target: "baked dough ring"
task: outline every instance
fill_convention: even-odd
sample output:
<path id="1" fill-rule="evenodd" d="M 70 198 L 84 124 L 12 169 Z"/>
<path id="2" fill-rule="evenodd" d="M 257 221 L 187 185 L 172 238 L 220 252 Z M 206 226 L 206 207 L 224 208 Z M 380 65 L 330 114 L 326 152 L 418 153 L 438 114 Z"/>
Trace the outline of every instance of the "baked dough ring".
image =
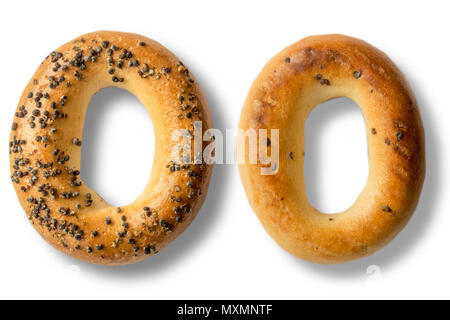
<path id="1" fill-rule="evenodd" d="M 342 263 L 370 255 L 391 241 L 407 223 L 417 205 L 425 174 L 425 151 L 423 127 L 415 99 L 403 75 L 384 53 L 363 41 L 342 35 L 325 35 L 306 38 L 285 49 L 268 62 L 252 85 L 241 114 L 240 129 L 279 129 L 279 157 L 278 172 L 273 175 L 260 175 L 261 164 L 243 164 L 239 166 L 240 175 L 250 204 L 270 236 L 283 248 L 297 257 L 317 263 Z M 303 170 L 304 158 L 304 125 L 310 111 L 320 103 L 341 96 L 349 97 L 360 106 L 364 117 L 368 141 L 370 170 L 366 186 L 352 206 L 345 211 L 332 215 L 322 213 L 310 205 L 306 196 Z"/>
<path id="2" fill-rule="evenodd" d="M 179 159 L 171 157 L 173 148 L 181 141 L 172 141 L 172 130 L 185 129 L 192 133 L 194 121 L 201 121 L 204 130 L 213 126 L 207 102 L 201 89 L 188 70 L 173 54 L 157 42 L 135 34 L 101 31 L 84 35 L 64 45 L 49 55 L 40 66 L 21 97 L 12 128 L 9 150 L 10 154 L 11 177 L 20 202 L 34 227 L 46 241 L 59 250 L 71 256 L 90 263 L 115 265 L 135 263 L 161 250 L 189 226 L 205 199 L 212 167 L 204 164 L 180 164 Z M 150 179 L 144 191 L 132 204 L 119 208 L 110 206 L 100 196 L 83 184 L 79 176 L 80 172 L 81 139 L 86 111 L 91 97 L 101 89 L 114 86 L 128 90 L 135 95 L 145 107 L 152 119 L 156 140 L 155 151 Z M 136 159 L 137 163 L 150 159 Z"/>

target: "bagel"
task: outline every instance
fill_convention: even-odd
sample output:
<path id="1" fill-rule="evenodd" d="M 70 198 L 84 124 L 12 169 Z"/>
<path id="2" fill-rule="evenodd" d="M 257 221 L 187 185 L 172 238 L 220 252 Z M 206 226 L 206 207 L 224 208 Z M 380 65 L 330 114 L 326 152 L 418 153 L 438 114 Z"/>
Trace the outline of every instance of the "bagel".
<path id="1" fill-rule="evenodd" d="M 49 244 L 68 255 L 90 263 L 106 265 L 121 265 L 137 262 L 160 251 L 188 227 L 198 212 L 205 198 L 212 170 L 212 165 L 180 163 L 172 154 L 178 142 L 172 139 L 172 132 L 179 129 L 193 131 L 194 121 L 200 122 L 205 129 L 212 127 L 212 120 L 205 96 L 195 79 L 179 59 L 159 43 L 139 35 L 119 32 L 100 31 L 81 36 L 52 52 L 41 64 L 22 94 L 15 114 L 9 146 L 11 177 L 20 203 L 34 227 Z M 81 140 L 85 116 L 90 100 L 95 93 L 106 87 L 116 87 L 126 89 L 136 96 L 146 109 L 152 119 L 155 135 L 155 150 L 151 174 L 145 189 L 133 203 L 119 208 L 111 206 L 80 180 Z"/>
<path id="2" fill-rule="evenodd" d="M 248 155 L 245 155 L 246 162 L 239 165 L 240 175 L 249 203 L 267 232 L 280 246 L 293 255 L 315 263 L 332 264 L 343 263 L 370 255 L 390 242 L 406 225 L 417 205 L 425 176 L 425 151 L 424 130 L 415 98 L 403 75 L 390 59 L 382 52 L 364 41 L 342 35 L 323 35 L 306 38 L 286 48 L 269 61 L 254 81 L 242 110 L 239 127 L 243 133 L 250 129 L 279 129 L 279 161 L 275 165 L 274 174 L 261 174 L 261 168 L 268 166 L 259 162 L 255 164 L 248 163 Z M 364 117 L 368 143 L 369 174 L 365 187 L 351 207 L 344 211 L 330 215 L 322 213 L 309 204 L 305 190 L 303 167 L 304 163 L 304 127 L 308 115 L 315 106 L 330 99 L 343 96 L 350 98 L 360 106 Z M 274 142 L 266 148 L 274 153 Z M 241 148 L 237 152 L 246 152 Z"/>

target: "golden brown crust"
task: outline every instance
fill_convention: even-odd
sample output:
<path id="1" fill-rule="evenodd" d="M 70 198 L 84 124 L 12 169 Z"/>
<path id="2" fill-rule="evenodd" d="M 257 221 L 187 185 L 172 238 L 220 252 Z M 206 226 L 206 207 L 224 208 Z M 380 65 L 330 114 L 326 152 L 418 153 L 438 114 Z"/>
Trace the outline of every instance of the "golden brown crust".
<path id="1" fill-rule="evenodd" d="M 116 265 L 137 262 L 159 251 L 186 229 L 198 212 L 205 198 L 212 169 L 209 165 L 180 164 L 178 160 L 171 157 L 172 148 L 180 142 L 170 140 L 174 129 L 186 129 L 192 133 L 194 121 L 201 121 L 205 131 L 213 125 L 205 95 L 186 67 L 170 52 L 157 42 L 139 35 L 119 32 L 100 31 L 81 36 L 51 53 L 42 63 L 25 89 L 17 108 L 11 133 L 10 150 L 11 177 L 20 202 L 34 227 L 51 245 L 67 254 L 90 263 Z M 127 89 L 138 98 L 150 114 L 154 125 L 156 144 L 151 176 L 145 190 L 132 204 L 119 208 L 110 206 L 93 191 L 83 184 L 79 176 L 80 168 L 81 140 L 85 114 L 91 97 L 101 89 L 112 86 Z"/>
<path id="2" fill-rule="evenodd" d="M 425 147 L 423 127 L 415 99 L 403 75 L 384 53 L 363 41 L 342 35 L 325 35 L 306 38 L 288 47 L 269 61 L 252 85 L 241 114 L 240 129 L 279 129 L 279 169 L 276 175 L 260 175 L 261 165 L 244 164 L 239 166 L 240 174 L 249 202 L 266 230 L 282 247 L 295 256 L 317 263 L 342 263 L 369 255 L 390 242 L 407 223 L 417 205 L 425 174 Z M 304 154 L 304 123 L 310 111 L 320 103 L 339 96 L 345 96 L 354 100 L 361 108 L 364 116 L 368 140 L 370 170 L 367 184 L 354 204 L 347 210 L 334 215 L 323 214 L 309 204 L 305 191 L 303 171 Z"/>

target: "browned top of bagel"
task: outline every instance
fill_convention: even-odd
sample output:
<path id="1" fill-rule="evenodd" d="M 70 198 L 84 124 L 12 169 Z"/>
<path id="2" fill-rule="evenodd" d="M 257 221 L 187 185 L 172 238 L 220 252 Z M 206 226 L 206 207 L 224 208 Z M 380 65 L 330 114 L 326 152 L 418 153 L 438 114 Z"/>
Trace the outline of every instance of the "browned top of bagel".
<path id="1" fill-rule="evenodd" d="M 33 226 L 50 244 L 67 254 L 88 262 L 102 264 L 124 264 L 138 261 L 162 249 L 188 226 L 195 216 L 205 198 L 212 167 L 207 165 L 182 164 L 170 155 L 177 142 L 171 140 L 171 132 L 176 129 L 185 129 L 192 133 L 194 121 L 200 121 L 205 130 L 213 125 L 205 96 L 193 76 L 178 58 L 157 42 L 139 35 L 119 32 L 100 31 L 81 36 L 52 52 L 42 63 L 25 89 L 18 105 L 12 128 L 9 148 L 12 180 L 20 202 Z M 156 143 L 151 176 L 146 188 L 133 204 L 114 209 L 80 180 L 81 139 L 85 115 L 90 99 L 97 91 L 110 86 L 124 88 L 133 93 L 147 109 L 153 121 Z M 149 159 L 136 159 L 137 164 L 142 161 L 152 161 Z"/>
<path id="2" fill-rule="evenodd" d="M 425 174 L 425 144 L 423 127 L 415 98 L 402 73 L 383 52 L 361 40 L 341 35 L 325 35 L 306 38 L 284 49 L 267 63 L 252 85 L 241 114 L 240 129 L 280 129 L 278 173 L 274 175 L 260 175 L 260 169 L 265 165 L 240 165 L 240 173 L 250 203 L 268 233 L 285 249 L 298 257 L 320 263 L 334 263 L 345 262 L 371 254 L 389 242 L 405 226 L 417 205 Z M 370 172 L 366 186 L 351 208 L 334 216 L 321 213 L 310 205 L 306 196 L 303 171 L 304 155 L 304 124 L 309 113 L 319 103 L 339 96 L 346 96 L 352 99 L 361 107 L 365 122 L 368 140 Z"/>

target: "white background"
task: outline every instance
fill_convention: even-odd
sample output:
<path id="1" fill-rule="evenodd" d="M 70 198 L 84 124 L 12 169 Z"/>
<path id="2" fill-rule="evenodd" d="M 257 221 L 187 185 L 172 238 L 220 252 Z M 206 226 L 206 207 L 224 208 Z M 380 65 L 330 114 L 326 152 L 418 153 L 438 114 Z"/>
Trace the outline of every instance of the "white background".
<path id="1" fill-rule="evenodd" d="M 450 173 L 448 168 L 450 143 L 449 66 L 450 42 L 447 34 L 450 29 L 448 1 L 205 1 L 78 1 L 39 1 L 0 1 L 1 63 L 0 87 L 1 93 L 0 136 L 4 147 L 0 162 L 1 217 L 0 234 L 0 298 L 151 298 L 155 299 L 240 298 L 258 299 L 343 298 L 449 298 L 450 266 Z M 334 266 L 316 265 L 294 258 L 279 248 L 265 232 L 248 204 L 235 165 L 216 165 L 206 203 L 190 228 L 161 253 L 139 264 L 122 267 L 104 267 L 85 264 L 64 255 L 48 246 L 32 228 L 18 203 L 9 178 L 7 142 L 15 108 L 23 88 L 45 56 L 60 45 L 82 34 L 101 29 L 139 33 L 159 41 L 184 61 L 198 79 L 207 95 L 216 128 L 223 129 L 237 127 L 240 110 L 251 83 L 268 59 L 288 45 L 308 35 L 328 33 L 341 33 L 364 39 L 387 53 L 406 75 L 417 97 L 425 126 L 427 143 L 427 176 L 419 207 L 404 231 L 388 246 L 373 256 L 349 264 Z M 151 122 L 144 109 L 131 94 L 117 89 L 106 89 L 92 99 L 83 138 L 82 178 L 111 204 L 120 205 L 130 203 L 143 189 L 151 168 L 154 139 Z M 306 132 L 306 173 L 309 198 L 314 205 L 327 212 L 339 211 L 351 205 L 364 185 L 367 174 L 367 148 L 362 116 L 357 106 L 347 99 L 340 99 L 318 106 L 308 120 Z"/>

